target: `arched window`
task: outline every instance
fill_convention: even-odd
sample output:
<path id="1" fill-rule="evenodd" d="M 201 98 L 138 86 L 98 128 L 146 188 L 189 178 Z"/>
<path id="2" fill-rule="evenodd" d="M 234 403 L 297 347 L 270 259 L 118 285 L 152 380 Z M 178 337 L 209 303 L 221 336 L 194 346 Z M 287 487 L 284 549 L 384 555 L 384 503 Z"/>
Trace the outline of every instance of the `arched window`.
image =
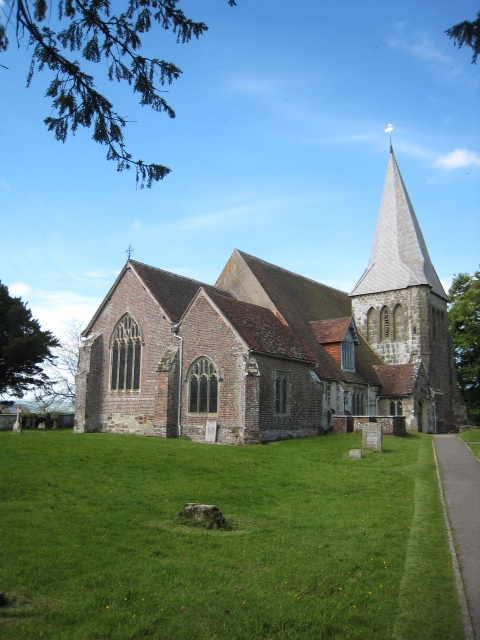
<path id="1" fill-rule="evenodd" d="M 403 407 L 402 402 L 403 401 L 399 400 L 397 402 L 397 407 L 396 414 L 400 416 L 403 415 Z"/>
<path id="2" fill-rule="evenodd" d="M 376 337 L 375 316 L 375 310 L 372 306 L 367 313 L 367 340 L 371 342 L 371 341 L 375 341 Z"/>
<path id="3" fill-rule="evenodd" d="M 341 344 L 341 365 L 343 370 L 348 371 L 355 371 L 355 350 L 354 337 L 353 330 L 350 328 Z"/>
<path id="4" fill-rule="evenodd" d="M 387 307 L 383 307 L 380 315 L 381 329 L 382 339 L 386 339 L 388 338 L 390 334 L 389 319 L 389 314 L 388 309 Z"/>
<path id="5" fill-rule="evenodd" d="M 140 375 L 141 361 L 142 341 L 140 331 L 138 325 L 135 321 L 129 314 L 125 314 L 118 322 L 112 334 L 110 347 L 111 355 L 110 380 L 110 390 L 139 390 L 140 386 Z"/>
<path id="6" fill-rule="evenodd" d="M 404 312 L 403 308 L 401 304 L 397 304 L 394 309 L 393 315 L 394 333 L 394 340 L 405 340 L 405 319 Z"/>
<path id="7" fill-rule="evenodd" d="M 389 411 L 391 416 L 393 416 L 396 414 L 396 410 L 395 401 L 391 400 L 390 403 L 390 408 L 389 406 L 390 411 Z"/>
<path id="8" fill-rule="evenodd" d="M 188 382 L 189 396 L 189 412 L 193 413 L 212 414 L 217 414 L 218 398 L 218 377 L 216 369 L 211 360 L 206 357 L 200 357 L 192 364 L 187 378 Z"/>

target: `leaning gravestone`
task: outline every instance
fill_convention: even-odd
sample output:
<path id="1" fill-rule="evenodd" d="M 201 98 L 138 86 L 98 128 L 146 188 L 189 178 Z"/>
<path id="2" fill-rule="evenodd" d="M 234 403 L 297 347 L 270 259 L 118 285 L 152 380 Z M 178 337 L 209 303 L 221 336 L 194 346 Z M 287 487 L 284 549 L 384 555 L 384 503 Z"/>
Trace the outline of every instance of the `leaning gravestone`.
<path id="1" fill-rule="evenodd" d="M 44 429 L 46 428 L 45 423 L 46 422 L 43 422 L 39 423 L 39 424 L 37 428 L 40 429 Z"/>
<path id="2" fill-rule="evenodd" d="M 363 424 L 363 440 L 362 447 L 368 449 L 382 451 L 382 432 L 381 425 L 374 423 Z"/>
<path id="3" fill-rule="evenodd" d="M 205 527 L 209 529 L 219 529 L 225 524 L 225 520 L 220 510 L 214 505 L 208 505 L 197 503 L 186 503 L 182 508 L 178 514 L 178 517 L 185 520 L 189 520 L 194 524 Z"/>

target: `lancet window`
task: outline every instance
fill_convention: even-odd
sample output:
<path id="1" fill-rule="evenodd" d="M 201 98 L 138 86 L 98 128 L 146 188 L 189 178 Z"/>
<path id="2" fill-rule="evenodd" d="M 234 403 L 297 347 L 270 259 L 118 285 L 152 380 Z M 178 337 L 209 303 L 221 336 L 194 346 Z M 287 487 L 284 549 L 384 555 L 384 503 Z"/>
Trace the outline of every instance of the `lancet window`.
<path id="1" fill-rule="evenodd" d="M 275 409 L 276 415 L 289 415 L 290 413 L 291 376 L 291 373 L 283 371 L 276 371 L 275 376 Z"/>

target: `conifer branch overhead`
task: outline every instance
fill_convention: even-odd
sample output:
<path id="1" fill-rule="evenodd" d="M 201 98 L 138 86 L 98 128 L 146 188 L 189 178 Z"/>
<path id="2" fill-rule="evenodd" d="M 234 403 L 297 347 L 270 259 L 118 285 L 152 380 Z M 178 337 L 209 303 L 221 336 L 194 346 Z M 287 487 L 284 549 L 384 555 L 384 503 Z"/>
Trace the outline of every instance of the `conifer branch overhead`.
<path id="1" fill-rule="evenodd" d="M 174 119 L 175 112 L 165 99 L 161 87 L 170 84 L 183 73 L 174 63 L 157 58 L 149 58 L 141 55 L 142 37 L 155 27 L 172 31 L 178 43 L 185 43 L 204 34 L 208 29 L 206 24 L 188 19 L 178 5 L 181 0 L 128 0 L 114 4 L 109 0 L 60 0 L 56 3 L 45 0 L 6 0 L 0 7 L 0 51 L 6 51 L 10 43 L 7 34 L 9 28 L 13 28 L 18 44 L 25 36 L 32 51 L 31 63 L 27 76 L 27 87 L 35 72 L 47 69 L 55 74 L 45 93 L 52 101 L 53 114 L 44 120 L 48 130 L 53 132 L 56 139 L 63 142 L 80 127 L 93 129 L 92 140 L 107 147 L 107 159 L 117 162 L 117 171 L 135 168 L 137 184 L 143 189 L 164 178 L 171 170 L 165 165 L 134 160 L 126 148 L 123 132 L 128 120 L 119 114 L 107 98 L 96 90 L 94 77 L 83 70 L 81 63 L 70 55 L 75 54 L 88 63 L 105 63 L 107 80 L 127 83 L 138 96 L 140 106 L 147 106 Z M 55 5 L 57 4 L 59 23 L 66 28 L 56 30 L 48 25 Z M 236 0 L 227 0 L 230 6 L 236 6 Z"/>

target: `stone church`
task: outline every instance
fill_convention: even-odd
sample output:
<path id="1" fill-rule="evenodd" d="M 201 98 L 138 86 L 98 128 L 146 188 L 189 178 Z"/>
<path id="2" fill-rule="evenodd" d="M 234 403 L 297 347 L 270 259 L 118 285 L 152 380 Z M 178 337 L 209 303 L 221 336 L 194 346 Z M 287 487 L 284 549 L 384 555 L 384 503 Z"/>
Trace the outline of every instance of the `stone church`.
<path id="1" fill-rule="evenodd" d="M 332 429 L 339 431 L 361 429 L 362 423 L 380 421 L 386 433 L 404 429 L 436 433 L 447 432 L 465 421 L 465 410 L 457 391 L 452 347 L 447 328 L 447 297 L 432 264 L 410 200 L 391 149 L 377 226 L 368 266 L 350 295 L 235 249 L 214 287 L 129 259 L 83 334 L 76 388 L 75 432 L 97 431 L 167 437 L 187 436 L 196 441 L 241 444 L 263 443 L 279 439 L 320 435 Z"/>

